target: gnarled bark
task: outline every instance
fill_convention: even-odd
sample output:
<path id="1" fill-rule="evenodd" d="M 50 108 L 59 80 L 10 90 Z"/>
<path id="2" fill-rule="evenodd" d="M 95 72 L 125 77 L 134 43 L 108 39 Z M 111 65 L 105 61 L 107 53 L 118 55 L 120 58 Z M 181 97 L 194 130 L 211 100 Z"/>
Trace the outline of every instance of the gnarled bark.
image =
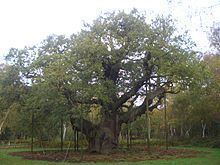
<path id="1" fill-rule="evenodd" d="M 117 148 L 118 144 L 118 139 L 122 123 L 130 123 L 136 120 L 137 117 L 140 116 L 146 112 L 146 98 L 145 100 L 140 107 L 133 107 L 129 108 L 127 112 L 113 111 L 109 110 L 110 114 L 109 112 L 106 116 L 104 114 L 102 117 L 102 121 L 97 125 L 96 125 L 89 121 L 84 119 L 81 120 L 77 118 L 71 117 L 71 122 L 73 127 L 80 131 L 85 135 L 88 142 L 88 150 L 91 152 L 107 153 L 111 152 L 115 148 Z M 148 102 L 150 106 L 149 107 L 149 111 L 151 111 L 159 105 L 164 92 L 164 88 L 158 88 L 150 93 L 149 92 L 147 97 L 149 100 Z M 159 101 L 155 102 L 154 103 L 153 99 L 157 96 L 158 100 Z M 108 106 L 110 107 L 114 107 L 114 105 L 112 106 Z"/>
<path id="2" fill-rule="evenodd" d="M 99 125 L 95 125 L 88 121 L 84 119 L 83 118 L 82 128 L 78 123 L 77 125 L 77 121 L 78 119 L 71 118 L 71 122 L 74 128 L 75 126 L 77 130 L 82 130 L 82 133 L 85 135 L 88 142 L 88 150 L 91 152 L 106 153 L 110 153 L 113 149 L 117 148 L 118 144 L 118 139 L 121 125 L 117 122 L 117 115 L 113 116 L 115 117 L 105 118 Z"/>

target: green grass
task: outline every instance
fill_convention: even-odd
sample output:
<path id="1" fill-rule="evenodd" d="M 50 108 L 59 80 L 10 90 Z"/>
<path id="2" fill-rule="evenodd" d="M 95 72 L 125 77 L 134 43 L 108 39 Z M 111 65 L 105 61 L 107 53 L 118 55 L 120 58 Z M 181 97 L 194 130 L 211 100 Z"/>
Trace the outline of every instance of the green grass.
<path id="1" fill-rule="evenodd" d="M 111 163 L 107 163 L 110 165 L 118 164 L 123 165 L 134 165 L 132 164 L 139 165 L 148 165 L 146 164 L 155 165 L 167 164 L 172 165 L 208 165 L 220 165 L 220 149 L 202 148 L 200 148 L 190 147 L 190 149 L 191 149 L 210 152 L 206 154 L 206 153 L 198 157 L 194 158 L 181 158 L 169 160 L 150 160 L 139 162 L 131 162 Z M 52 162 L 33 160 L 26 160 L 20 157 L 7 155 L 9 154 L 6 153 L 20 151 L 24 151 L 24 149 L 0 149 L 0 164 L 3 165 L 68 165 L 72 163 L 66 163 L 62 162 L 58 163 Z M 102 165 L 107 164 L 106 162 L 102 163 L 74 163 L 77 164 L 86 165 L 91 164 L 95 164 Z"/>

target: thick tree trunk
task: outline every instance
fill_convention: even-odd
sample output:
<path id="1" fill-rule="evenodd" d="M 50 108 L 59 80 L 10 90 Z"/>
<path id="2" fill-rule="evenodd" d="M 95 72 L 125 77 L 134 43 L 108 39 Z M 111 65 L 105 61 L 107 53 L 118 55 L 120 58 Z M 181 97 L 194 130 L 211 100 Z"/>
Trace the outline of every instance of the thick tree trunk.
<path id="1" fill-rule="evenodd" d="M 149 111 L 151 111 L 155 108 L 161 103 L 161 99 L 163 98 L 162 94 L 166 91 L 162 88 L 158 88 L 154 90 L 147 94 L 145 99 L 143 103 L 138 107 L 134 106 L 134 102 L 131 101 L 131 105 L 126 108 L 129 109 L 125 112 L 118 111 L 123 105 L 129 99 L 135 95 L 134 91 L 136 91 L 144 84 L 144 80 L 141 80 L 134 89 L 120 97 L 118 102 L 115 98 L 115 103 L 112 104 L 106 107 L 102 107 L 104 113 L 107 108 L 109 113 L 101 117 L 101 122 L 97 125 L 88 120 L 84 118 L 80 120 L 78 116 L 71 116 L 70 118 L 73 129 L 80 131 L 84 134 L 88 142 L 88 147 L 89 151 L 94 152 L 104 153 L 108 153 L 112 152 L 114 148 L 117 148 L 119 135 L 122 123 L 128 124 L 136 120 L 138 116 L 140 116 L 146 112 L 146 98 L 148 98 Z M 157 102 L 152 102 L 155 97 L 159 98 Z M 132 100 L 135 101 L 136 99 Z"/>
<path id="2" fill-rule="evenodd" d="M 93 125 L 91 122 L 84 120 L 82 125 L 83 129 L 80 129 L 79 126 L 74 124 L 78 122 L 73 120 L 75 119 L 71 119 L 71 122 L 73 126 L 74 129 L 75 127 L 78 131 L 82 130 L 82 133 L 85 135 L 88 142 L 88 150 L 91 152 L 106 153 L 110 153 L 114 150 L 113 149 L 117 148 L 118 144 L 118 140 L 120 132 L 121 125 L 117 120 L 117 116 L 112 117 L 106 118 L 97 126 Z"/>
<path id="3" fill-rule="evenodd" d="M 120 130 L 118 129 L 119 127 L 118 123 L 114 120 L 110 119 L 108 119 L 101 123 L 100 122 L 100 127 L 94 132 L 93 136 L 87 137 L 89 144 L 88 148 L 90 152 L 108 153 L 112 152 L 113 150 L 113 149 L 117 148 L 118 144 L 118 141 Z"/>

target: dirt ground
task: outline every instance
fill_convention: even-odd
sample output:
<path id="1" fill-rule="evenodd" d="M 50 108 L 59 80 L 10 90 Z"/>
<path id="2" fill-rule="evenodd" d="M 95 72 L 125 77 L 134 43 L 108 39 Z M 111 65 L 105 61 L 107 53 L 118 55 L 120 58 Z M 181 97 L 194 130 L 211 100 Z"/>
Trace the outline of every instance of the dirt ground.
<path id="1" fill-rule="evenodd" d="M 53 161 L 60 162 L 58 161 L 77 162 L 81 161 L 84 162 L 124 162 L 122 161 L 130 162 L 134 162 L 146 160 L 165 159 L 187 158 L 192 157 L 196 157 L 203 152 L 199 151 L 196 151 L 188 149 L 173 149 L 166 150 L 163 148 L 157 147 L 151 148 L 151 154 L 149 154 L 147 148 L 142 146 L 136 146 L 129 150 L 123 149 L 119 149 L 110 154 L 106 154 L 90 153 L 86 151 L 80 152 L 81 151 L 76 152 L 72 150 L 69 150 L 69 152 L 65 151 L 65 150 L 62 152 L 58 150 L 48 150 L 44 152 L 42 151 L 34 151 L 33 153 L 29 152 L 14 152 L 9 154 L 15 156 L 20 156 L 26 159 L 41 160 Z"/>

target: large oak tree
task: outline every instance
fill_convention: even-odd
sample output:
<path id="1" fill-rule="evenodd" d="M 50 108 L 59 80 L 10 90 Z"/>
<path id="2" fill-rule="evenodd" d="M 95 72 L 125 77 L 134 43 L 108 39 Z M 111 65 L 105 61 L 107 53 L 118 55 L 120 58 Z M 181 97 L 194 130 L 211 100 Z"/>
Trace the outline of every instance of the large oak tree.
<path id="1" fill-rule="evenodd" d="M 121 12 L 114 12 L 105 14 L 99 17 L 90 24 L 86 24 L 80 32 L 73 35 L 69 38 L 62 36 L 51 36 L 40 45 L 29 50 L 20 51 L 13 48 L 8 56 L 8 59 L 17 59 L 16 64 L 21 66 L 23 75 L 28 79 L 31 78 L 31 85 L 35 85 L 43 83 L 49 86 L 47 93 L 54 88 L 65 98 L 67 103 L 71 110 L 69 111 L 71 123 L 74 128 L 82 132 L 86 137 L 88 141 L 90 151 L 101 152 L 108 152 L 117 147 L 119 132 L 123 123 L 131 123 L 139 116 L 145 113 L 146 109 L 146 101 L 148 99 L 149 111 L 151 111 L 159 106 L 165 93 L 175 93 L 192 85 L 199 81 L 201 84 L 202 78 L 201 74 L 203 67 L 196 57 L 196 53 L 192 49 L 193 45 L 185 33 L 180 35 L 174 25 L 173 21 L 168 18 L 158 18 L 150 23 L 146 23 L 146 17 L 135 10 L 133 10 L 129 13 Z M 22 54 L 24 58 L 28 54 L 30 61 L 21 60 Z"/>

